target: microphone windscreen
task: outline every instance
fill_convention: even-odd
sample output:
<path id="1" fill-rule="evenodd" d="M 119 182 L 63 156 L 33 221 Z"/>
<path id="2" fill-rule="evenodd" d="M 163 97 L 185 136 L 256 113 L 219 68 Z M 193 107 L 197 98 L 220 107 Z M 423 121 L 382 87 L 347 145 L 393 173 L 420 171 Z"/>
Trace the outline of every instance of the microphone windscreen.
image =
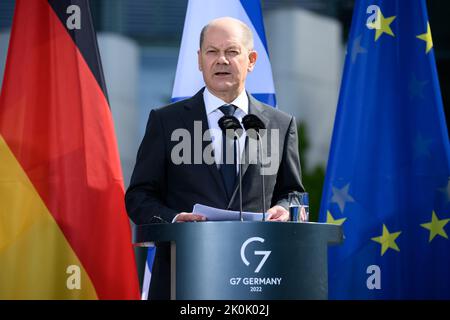
<path id="1" fill-rule="evenodd" d="M 243 132 L 242 127 L 239 121 L 236 117 L 232 116 L 224 116 L 220 118 L 218 122 L 219 126 L 223 132 L 231 138 L 234 137 L 234 132 L 236 132 L 239 137 L 241 136 Z"/>
<path id="2" fill-rule="evenodd" d="M 253 114 L 249 114 L 245 116 L 244 117 L 242 121 L 244 127 L 247 132 L 247 134 L 250 138 L 254 139 L 258 138 L 256 133 L 258 133 L 262 134 L 265 133 L 260 131 L 266 129 L 265 125 L 260 118 Z"/>

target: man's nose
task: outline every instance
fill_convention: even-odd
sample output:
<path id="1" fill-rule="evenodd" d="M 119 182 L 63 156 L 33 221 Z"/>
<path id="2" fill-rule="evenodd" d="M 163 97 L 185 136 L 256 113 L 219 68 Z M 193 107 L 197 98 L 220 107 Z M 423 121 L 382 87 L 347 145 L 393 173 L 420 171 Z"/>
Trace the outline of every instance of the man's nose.
<path id="1" fill-rule="evenodd" d="M 226 53 L 221 53 L 218 58 L 217 61 L 217 63 L 222 64 L 228 64 L 229 62 L 225 54 Z"/>

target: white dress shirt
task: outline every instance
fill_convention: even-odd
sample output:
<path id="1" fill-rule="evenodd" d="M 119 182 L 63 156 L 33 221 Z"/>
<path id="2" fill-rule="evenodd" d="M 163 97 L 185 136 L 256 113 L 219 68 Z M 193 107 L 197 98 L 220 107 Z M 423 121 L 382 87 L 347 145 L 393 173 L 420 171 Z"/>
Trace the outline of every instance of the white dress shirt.
<path id="1" fill-rule="evenodd" d="M 234 104 L 237 108 L 234 115 L 241 123 L 244 116 L 248 114 L 249 110 L 249 101 L 245 89 L 241 92 L 235 100 L 230 103 L 227 103 L 221 99 L 215 96 L 206 88 L 205 89 L 203 95 L 208 122 L 214 151 L 214 157 L 218 168 L 222 162 L 222 132 L 218 124 L 219 119 L 224 115 L 219 109 L 222 105 L 229 104 Z M 237 166 L 237 172 L 239 172 L 239 162 L 243 152 L 246 134 L 245 131 L 239 139 L 240 148 Z"/>

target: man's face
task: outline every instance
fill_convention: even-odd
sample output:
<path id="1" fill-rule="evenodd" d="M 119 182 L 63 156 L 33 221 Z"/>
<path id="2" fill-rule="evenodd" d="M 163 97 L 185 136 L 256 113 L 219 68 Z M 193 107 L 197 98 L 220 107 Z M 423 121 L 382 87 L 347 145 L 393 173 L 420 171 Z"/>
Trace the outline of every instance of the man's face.
<path id="1" fill-rule="evenodd" d="M 238 25 L 231 23 L 226 24 L 211 25 L 205 32 L 202 47 L 198 52 L 198 60 L 200 72 L 202 71 L 204 80 L 208 89 L 214 94 L 229 103 L 240 94 L 244 88 L 247 74 L 253 70 L 257 56 L 256 51 L 250 51 L 243 42 L 242 30 Z"/>

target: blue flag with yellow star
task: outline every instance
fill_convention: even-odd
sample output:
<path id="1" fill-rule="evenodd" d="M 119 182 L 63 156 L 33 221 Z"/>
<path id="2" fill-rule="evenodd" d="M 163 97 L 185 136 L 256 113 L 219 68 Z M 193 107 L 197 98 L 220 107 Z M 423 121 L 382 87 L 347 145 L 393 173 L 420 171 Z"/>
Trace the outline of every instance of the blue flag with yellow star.
<path id="1" fill-rule="evenodd" d="M 450 299 L 450 243 L 448 236 L 450 229 L 450 149 L 434 55 L 431 31 L 424 0 L 363 0 L 356 1 L 349 40 L 321 206 L 320 220 L 343 225 L 345 237 L 344 245 L 329 248 L 329 299 Z"/>

